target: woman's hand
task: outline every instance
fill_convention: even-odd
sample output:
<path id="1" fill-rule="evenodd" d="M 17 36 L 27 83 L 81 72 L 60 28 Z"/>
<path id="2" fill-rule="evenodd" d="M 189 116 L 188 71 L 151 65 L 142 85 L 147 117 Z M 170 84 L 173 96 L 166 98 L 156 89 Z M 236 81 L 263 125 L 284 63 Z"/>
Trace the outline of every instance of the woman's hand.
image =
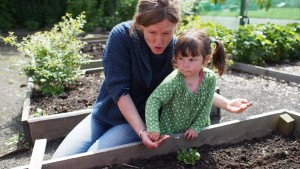
<path id="1" fill-rule="evenodd" d="M 188 140 L 192 140 L 196 138 L 198 135 L 198 133 L 194 130 L 191 128 L 187 130 L 184 134 L 184 138 Z"/>
<path id="2" fill-rule="evenodd" d="M 252 105 L 252 103 L 247 101 L 248 100 L 242 99 L 232 99 L 234 100 L 229 100 L 225 108 L 226 111 L 234 113 L 240 113 L 247 109 L 248 108 Z"/>
<path id="3" fill-rule="evenodd" d="M 153 141 L 149 138 L 148 133 L 147 131 L 143 132 L 141 134 L 141 139 L 144 145 L 149 148 L 152 149 L 158 148 L 161 144 L 165 142 L 165 141 L 171 136 L 167 135 L 160 136 L 158 140 L 157 141 Z"/>

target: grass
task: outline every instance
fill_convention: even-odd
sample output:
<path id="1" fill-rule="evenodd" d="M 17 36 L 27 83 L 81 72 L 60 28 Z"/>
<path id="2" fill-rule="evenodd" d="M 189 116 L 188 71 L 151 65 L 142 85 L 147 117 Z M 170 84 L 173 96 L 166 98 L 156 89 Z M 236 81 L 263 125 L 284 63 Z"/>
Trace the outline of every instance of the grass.
<path id="1" fill-rule="evenodd" d="M 271 8 L 267 11 L 264 9 L 258 10 L 254 10 L 248 11 L 248 17 L 251 18 L 264 18 L 277 19 L 296 20 L 300 20 L 300 8 Z M 240 15 L 239 10 L 237 11 L 232 12 L 225 10 L 221 12 L 219 11 L 210 11 L 204 14 L 200 14 L 202 15 L 213 16 L 232 16 L 236 17 Z"/>

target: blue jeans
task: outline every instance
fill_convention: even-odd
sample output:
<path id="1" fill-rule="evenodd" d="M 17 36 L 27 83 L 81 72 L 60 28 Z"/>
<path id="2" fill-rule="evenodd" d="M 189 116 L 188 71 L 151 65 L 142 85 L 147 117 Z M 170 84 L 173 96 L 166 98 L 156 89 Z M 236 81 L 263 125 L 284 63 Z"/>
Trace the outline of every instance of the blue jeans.
<path id="1" fill-rule="evenodd" d="M 60 145 L 52 157 L 53 159 L 81 153 L 89 151 L 93 151 L 97 150 L 111 147 L 124 144 L 140 141 L 139 137 L 137 135 L 132 128 L 128 123 L 115 126 L 111 126 L 100 122 L 93 118 L 94 117 L 90 114 L 75 127 L 66 137 Z"/>

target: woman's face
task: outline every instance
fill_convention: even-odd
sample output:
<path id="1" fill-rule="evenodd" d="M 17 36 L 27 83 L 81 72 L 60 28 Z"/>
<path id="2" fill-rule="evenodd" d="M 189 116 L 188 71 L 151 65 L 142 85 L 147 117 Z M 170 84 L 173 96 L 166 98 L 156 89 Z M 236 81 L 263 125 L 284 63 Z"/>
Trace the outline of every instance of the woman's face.
<path id="1" fill-rule="evenodd" d="M 169 21 L 169 20 L 166 19 L 162 21 L 155 24 L 151 25 L 147 27 L 141 26 L 144 36 L 146 42 L 149 47 L 154 54 L 162 54 L 165 49 L 170 42 L 172 38 L 176 28 L 176 24 Z"/>

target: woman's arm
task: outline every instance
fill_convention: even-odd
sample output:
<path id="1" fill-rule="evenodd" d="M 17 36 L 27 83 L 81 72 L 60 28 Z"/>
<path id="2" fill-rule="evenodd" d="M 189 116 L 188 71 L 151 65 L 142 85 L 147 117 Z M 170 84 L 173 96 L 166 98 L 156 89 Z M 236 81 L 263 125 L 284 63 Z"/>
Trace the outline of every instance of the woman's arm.
<path id="1" fill-rule="evenodd" d="M 142 131 L 147 128 L 146 127 L 137 110 L 134 104 L 130 95 L 129 94 L 122 96 L 121 96 L 118 101 L 117 103 L 120 110 L 127 121 L 138 135 L 141 137 L 143 144 L 149 148 L 153 149 L 156 148 L 162 144 L 168 137 L 169 136 L 164 136 L 159 139 L 158 141 L 154 142 L 153 142 L 149 139 L 147 131 Z"/>
<path id="2" fill-rule="evenodd" d="M 248 108 L 253 104 L 244 99 L 237 99 L 229 100 L 226 98 L 216 93 L 214 93 L 213 101 L 213 105 L 220 108 L 232 113 L 240 113 L 247 109 Z"/>

